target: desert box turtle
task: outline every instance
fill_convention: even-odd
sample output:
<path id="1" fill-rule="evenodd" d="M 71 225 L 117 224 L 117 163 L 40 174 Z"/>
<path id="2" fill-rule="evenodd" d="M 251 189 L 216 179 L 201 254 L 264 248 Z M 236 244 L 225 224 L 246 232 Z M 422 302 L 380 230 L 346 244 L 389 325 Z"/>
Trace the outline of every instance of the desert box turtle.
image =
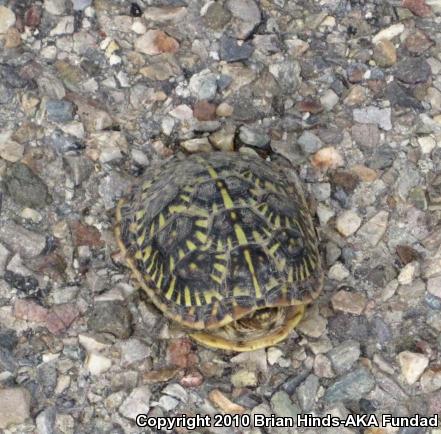
<path id="1" fill-rule="evenodd" d="M 213 152 L 181 158 L 175 157 L 156 167 L 149 169 L 127 197 L 120 200 L 117 209 L 116 237 L 123 255 L 135 278 L 151 300 L 165 315 L 188 329 L 192 338 L 206 346 L 241 351 L 248 351 L 276 344 L 285 338 L 302 318 L 306 305 L 316 298 L 322 287 L 322 270 L 315 229 L 298 179 L 295 172 L 258 158 L 234 153 Z"/>

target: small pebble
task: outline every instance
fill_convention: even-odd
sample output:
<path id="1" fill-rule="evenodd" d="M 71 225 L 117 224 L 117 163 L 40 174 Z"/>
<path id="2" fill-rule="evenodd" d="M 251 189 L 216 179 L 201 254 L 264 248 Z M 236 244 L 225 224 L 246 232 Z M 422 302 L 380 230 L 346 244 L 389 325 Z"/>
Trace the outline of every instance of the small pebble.
<path id="1" fill-rule="evenodd" d="M 120 414 L 125 417 L 132 420 L 136 420 L 137 415 L 141 414 L 145 414 L 148 412 L 150 405 L 151 392 L 149 386 L 141 386 L 133 389 L 129 395 L 122 404 L 119 408 Z"/>
<path id="2" fill-rule="evenodd" d="M 359 228 L 361 224 L 361 219 L 354 211 L 348 210 L 338 216 L 335 223 L 337 229 L 343 236 L 347 237 L 355 233 Z"/>
<path id="3" fill-rule="evenodd" d="M 361 315 L 366 305 L 366 298 L 363 294 L 344 290 L 341 290 L 334 294 L 331 300 L 334 310 L 349 313 L 356 315 Z"/>
<path id="4" fill-rule="evenodd" d="M 8 388 L 0 389 L 0 428 L 4 429 L 12 425 L 20 424 L 26 421 L 30 416 L 30 410 L 31 396 L 27 389 L 22 387 Z"/>
<path id="5" fill-rule="evenodd" d="M 404 351 L 398 354 L 397 359 L 401 369 L 401 372 L 405 379 L 407 383 L 411 385 L 415 383 L 420 377 L 428 365 L 429 361 L 428 357 L 424 354 L 416 353 L 408 351 Z"/>

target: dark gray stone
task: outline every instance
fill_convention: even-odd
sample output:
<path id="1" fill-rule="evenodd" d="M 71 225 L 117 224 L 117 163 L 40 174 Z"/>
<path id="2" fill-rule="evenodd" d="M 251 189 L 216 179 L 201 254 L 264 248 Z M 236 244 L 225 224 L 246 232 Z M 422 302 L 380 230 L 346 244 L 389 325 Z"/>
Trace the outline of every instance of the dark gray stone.
<path id="1" fill-rule="evenodd" d="M 395 80 L 394 82 L 389 83 L 386 89 L 386 95 L 390 102 L 392 106 L 398 106 L 407 108 L 411 108 L 419 111 L 423 111 L 423 107 L 420 101 L 419 101 L 405 88 L 399 84 Z"/>
<path id="2" fill-rule="evenodd" d="M 349 340 L 342 343 L 331 350 L 327 354 L 331 361 L 334 369 L 337 374 L 341 374 L 347 371 L 352 368 L 353 364 L 359 359 L 361 353 L 360 348 L 360 343 L 354 340 Z"/>
<path id="3" fill-rule="evenodd" d="M 363 367 L 361 367 L 341 377 L 333 384 L 327 390 L 325 394 L 324 399 L 329 402 L 356 400 L 360 399 L 374 388 L 375 384 L 375 379 L 367 369 Z"/>
<path id="4" fill-rule="evenodd" d="M 5 184 L 6 190 L 13 200 L 22 205 L 33 208 L 42 208 L 51 201 L 46 184 L 42 180 L 41 178 L 34 174 L 30 168 L 24 164 L 16 162 L 8 172 L 4 182 Z"/>
<path id="5" fill-rule="evenodd" d="M 109 333 L 120 339 L 126 339 L 131 335 L 132 331 L 131 323 L 132 319 L 131 313 L 123 303 L 116 301 L 103 301 L 96 304 L 92 313 L 88 321 L 88 327 L 96 332 L 105 333 Z"/>
<path id="6" fill-rule="evenodd" d="M 255 48 L 248 42 L 246 42 L 241 45 L 238 44 L 237 40 L 233 38 L 228 36 L 224 36 L 221 40 L 220 45 L 220 55 L 221 59 L 227 62 L 232 62 L 244 60 L 248 59 L 252 54 Z"/>
<path id="7" fill-rule="evenodd" d="M 58 100 L 48 100 L 46 103 L 46 111 L 48 120 L 54 122 L 60 122 L 62 123 L 71 121 L 74 117 L 74 105 L 70 101 Z"/>
<path id="8" fill-rule="evenodd" d="M 428 81 L 431 75 L 431 68 L 429 64 L 425 59 L 409 57 L 405 58 L 396 64 L 394 72 L 394 77 L 403 82 L 408 84 L 412 84 L 423 83 Z"/>

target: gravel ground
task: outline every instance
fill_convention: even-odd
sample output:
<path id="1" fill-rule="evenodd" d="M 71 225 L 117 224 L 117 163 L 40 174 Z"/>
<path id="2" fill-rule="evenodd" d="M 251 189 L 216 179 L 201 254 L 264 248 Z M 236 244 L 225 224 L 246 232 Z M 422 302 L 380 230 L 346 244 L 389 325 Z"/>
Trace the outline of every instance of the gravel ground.
<path id="1" fill-rule="evenodd" d="M 404 416 L 441 414 L 441 0 L 259 0 L 148 0 L 136 3 L 113 0 L 0 0 L 0 173 L 2 185 L 0 224 L 0 431 L 6 433 L 118 433 L 160 432 L 156 429 L 138 428 L 133 420 L 139 412 L 156 417 L 170 415 L 258 414 L 292 417 L 303 414 L 343 416 L 367 414 Z M 240 355 L 195 346 L 174 324 L 167 323 L 136 289 L 119 255 L 112 231 L 115 202 L 149 166 L 173 154 L 221 149 L 288 161 L 297 167 L 314 203 L 327 273 L 324 291 L 291 338 L 279 346 Z M 355 427 L 304 428 L 232 427 L 196 428 L 199 433 L 424 433 L 441 434 L 441 428 Z M 185 433 L 191 430 L 175 428 L 167 432 Z"/>

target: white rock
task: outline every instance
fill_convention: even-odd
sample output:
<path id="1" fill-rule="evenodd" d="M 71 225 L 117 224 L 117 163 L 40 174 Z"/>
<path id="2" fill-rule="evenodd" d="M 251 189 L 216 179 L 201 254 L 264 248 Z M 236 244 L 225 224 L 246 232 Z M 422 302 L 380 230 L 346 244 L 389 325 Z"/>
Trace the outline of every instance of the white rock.
<path id="1" fill-rule="evenodd" d="M 146 33 L 147 29 L 144 23 L 140 21 L 134 21 L 131 28 L 134 33 L 141 35 L 145 33 Z"/>
<path id="2" fill-rule="evenodd" d="M 350 274 L 350 273 L 346 267 L 341 263 L 340 262 L 336 262 L 328 271 L 328 277 L 333 280 L 342 281 L 347 278 Z"/>
<path id="3" fill-rule="evenodd" d="M 31 398 L 27 389 L 20 387 L 14 388 L 6 388 L 0 389 L 0 428 L 6 428 L 10 425 L 20 424 L 30 417 L 30 402 Z"/>
<path id="4" fill-rule="evenodd" d="M 401 23 L 397 23 L 399 24 L 394 24 L 385 29 L 382 30 L 376 34 L 372 40 L 372 42 L 376 44 L 377 43 L 381 40 L 384 39 L 390 40 L 399 35 L 403 32 L 405 28 L 403 24 Z"/>
<path id="5" fill-rule="evenodd" d="M 322 226 L 326 225 L 331 218 L 335 215 L 335 211 L 327 206 L 322 204 L 323 203 L 319 203 L 317 207 L 317 213 L 320 223 Z"/>
<path id="6" fill-rule="evenodd" d="M 332 110 L 339 100 L 339 96 L 331 89 L 329 89 L 320 97 L 320 101 L 323 107 L 328 111 Z"/>
<path id="7" fill-rule="evenodd" d="M 48 12 L 53 15 L 61 15 L 65 13 L 66 9 L 66 4 L 65 0 L 45 0 L 44 3 L 44 9 Z"/>
<path id="8" fill-rule="evenodd" d="M 177 105 L 174 109 L 169 112 L 170 115 L 180 120 L 185 120 L 192 119 L 193 117 L 193 110 L 189 106 L 185 104 Z"/>
<path id="9" fill-rule="evenodd" d="M 189 83 L 189 89 L 191 93 L 195 97 L 200 100 L 208 99 L 209 100 L 214 98 L 216 94 L 217 88 L 217 84 L 216 75 L 212 73 L 208 70 L 204 70 L 192 76 Z"/>
<path id="10" fill-rule="evenodd" d="M 404 351 L 399 353 L 397 357 L 401 370 L 401 372 L 405 379 L 408 384 L 414 384 L 420 377 L 428 365 L 429 361 L 428 357 L 424 355 L 419 353 L 415 353 L 408 351 Z"/>
<path id="11" fill-rule="evenodd" d="M 357 231 L 361 223 L 361 219 L 354 211 L 348 210 L 338 216 L 336 220 L 336 228 L 343 236 L 347 237 L 353 234 Z"/>
<path id="12" fill-rule="evenodd" d="M 363 225 L 360 229 L 357 234 L 361 239 L 368 243 L 372 246 L 376 246 L 383 236 L 386 230 L 388 221 L 389 213 L 386 211 L 380 211 L 373 217 Z"/>
<path id="13" fill-rule="evenodd" d="M 129 396 L 127 397 L 119 408 L 119 412 L 125 417 L 130 419 L 135 420 L 138 414 L 147 414 L 149 409 L 151 394 L 149 386 L 141 386 L 133 389 Z"/>
<path id="14" fill-rule="evenodd" d="M 131 364 L 136 362 L 140 362 L 147 358 L 150 354 L 150 349 L 147 345 L 135 338 L 132 338 L 121 342 L 120 346 L 121 350 L 121 361 L 123 366 L 127 366 Z"/>
<path id="15" fill-rule="evenodd" d="M 42 218 L 41 214 L 37 211 L 31 208 L 24 208 L 21 213 L 21 217 L 25 219 L 30 220 L 36 223 L 40 222 L 42 219 Z"/>
<path id="16" fill-rule="evenodd" d="M 430 154 L 432 151 L 436 146 L 436 142 L 434 138 L 430 136 L 423 136 L 418 138 L 418 142 L 421 148 L 421 152 L 424 154 Z"/>
<path id="17" fill-rule="evenodd" d="M 423 392 L 427 393 L 431 393 L 437 391 L 435 390 L 441 389 L 441 370 L 437 369 L 428 369 L 422 374 L 420 381 Z"/>
<path id="18" fill-rule="evenodd" d="M 92 375 L 99 375 L 105 372 L 110 369 L 112 363 L 110 359 L 100 354 L 96 353 L 89 353 L 86 359 L 86 367 Z"/>
<path id="19" fill-rule="evenodd" d="M 398 279 L 399 284 L 403 285 L 407 285 L 411 283 L 419 273 L 419 263 L 415 262 L 411 262 L 411 263 L 406 264 L 400 272 Z"/>
<path id="20" fill-rule="evenodd" d="M 432 277 L 427 280 L 427 291 L 433 295 L 439 298 L 441 298 L 441 276 L 436 276 L 438 277 Z"/>
<path id="21" fill-rule="evenodd" d="M 0 144 L 0 157 L 7 161 L 12 162 L 16 162 L 20 160 L 23 156 L 24 152 L 24 146 L 10 139 Z"/>
<path id="22" fill-rule="evenodd" d="M 65 17 L 61 17 L 58 22 L 56 26 L 51 30 L 50 34 L 51 36 L 55 36 L 67 34 L 72 34 L 74 31 L 74 17 L 72 16 L 67 16 Z"/>
<path id="23" fill-rule="evenodd" d="M 271 347 L 267 349 L 267 356 L 268 364 L 272 366 L 273 365 L 277 363 L 279 359 L 283 356 L 283 353 L 279 348 L 275 347 Z"/>
<path id="24" fill-rule="evenodd" d="M 110 347 L 110 343 L 107 343 L 101 342 L 96 338 L 90 335 L 81 334 L 80 333 L 78 337 L 80 345 L 89 353 L 98 352 L 103 350 L 106 348 Z"/>
<path id="25" fill-rule="evenodd" d="M 16 18 L 14 12 L 10 9 L 4 6 L 0 6 L 0 33 L 6 33 L 7 30 L 15 24 Z"/>

